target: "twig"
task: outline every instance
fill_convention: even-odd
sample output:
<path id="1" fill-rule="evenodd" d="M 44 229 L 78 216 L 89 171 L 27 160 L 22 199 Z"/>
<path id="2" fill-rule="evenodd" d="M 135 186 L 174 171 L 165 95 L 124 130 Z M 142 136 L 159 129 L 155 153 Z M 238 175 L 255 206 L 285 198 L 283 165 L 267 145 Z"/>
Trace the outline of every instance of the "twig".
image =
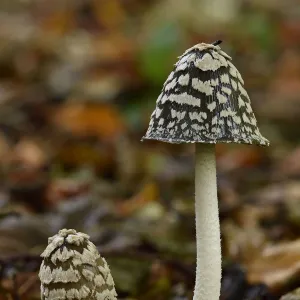
<path id="1" fill-rule="evenodd" d="M 11 293 L 13 300 L 20 300 L 18 289 L 17 278 L 17 273 L 14 269 L 14 272 L 12 276 L 13 289 Z"/>
<path id="2" fill-rule="evenodd" d="M 36 282 L 38 279 L 37 275 L 35 274 L 34 274 L 30 276 L 27 281 L 24 282 L 19 288 L 19 295 L 21 296 L 25 294 Z"/>

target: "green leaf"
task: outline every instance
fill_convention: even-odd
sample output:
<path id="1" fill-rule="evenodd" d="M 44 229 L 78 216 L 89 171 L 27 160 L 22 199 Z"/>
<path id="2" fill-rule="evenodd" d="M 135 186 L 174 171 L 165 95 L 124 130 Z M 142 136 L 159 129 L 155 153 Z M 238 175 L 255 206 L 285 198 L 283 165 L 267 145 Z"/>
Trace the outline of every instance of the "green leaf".
<path id="1" fill-rule="evenodd" d="M 173 65 L 177 62 L 177 57 L 181 54 L 179 45 L 182 45 L 182 34 L 181 30 L 177 24 L 173 23 L 163 23 L 154 28 L 153 29 L 149 36 L 145 41 L 143 48 L 140 53 L 139 62 L 142 73 L 146 78 L 154 84 L 161 85 L 165 80 L 168 75 L 171 71 Z"/>

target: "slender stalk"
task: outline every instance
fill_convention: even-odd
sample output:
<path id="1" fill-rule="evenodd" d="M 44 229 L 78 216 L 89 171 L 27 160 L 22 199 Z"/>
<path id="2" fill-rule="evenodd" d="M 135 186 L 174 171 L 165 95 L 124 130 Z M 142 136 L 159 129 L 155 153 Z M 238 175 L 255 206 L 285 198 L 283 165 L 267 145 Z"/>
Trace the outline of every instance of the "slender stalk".
<path id="1" fill-rule="evenodd" d="M 221 254 L 220 229 L 218 205 L 217 194 L 216 171 L 215 144 L 196 144 L 195 180 L 195 201 L 196 223 L 197 255 L 196 280 L 193 300 L 219 300 L 221 283 Z"/>

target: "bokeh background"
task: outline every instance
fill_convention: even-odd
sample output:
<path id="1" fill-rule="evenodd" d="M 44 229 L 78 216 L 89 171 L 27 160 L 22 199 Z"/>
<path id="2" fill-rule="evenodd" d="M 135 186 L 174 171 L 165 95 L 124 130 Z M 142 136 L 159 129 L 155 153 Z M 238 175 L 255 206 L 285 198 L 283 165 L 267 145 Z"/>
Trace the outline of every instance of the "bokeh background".
<path id="1" fill-rule="evenodd" d="M 243 76 L 261 131 L 271 142 L 270 148 L 241 145 L 217 145 L 218 184 L 224 265 L 223 271 L 222 300 L 239 300 L 276 299 L 300 286 L 300 145 L 300 3 L 296 0 L 227 0 L 159 0 L 1 0 L 0 6 L 0 299 L 40 299 L 37 272 L 40 262 L 39 256 L 47 243 L 47 238 L 62 228 L 72 228 L 88 233 L 111 267 L 120 299 L 167 299 L 180 300 L 191 299 L 194 283 L 195 258 L 193 145 L 172 145 L 153 141 L 141 142 L 162 86 L 178 56 L 194 44 L 223 39 L 222 48 L 230 55 Z"/>

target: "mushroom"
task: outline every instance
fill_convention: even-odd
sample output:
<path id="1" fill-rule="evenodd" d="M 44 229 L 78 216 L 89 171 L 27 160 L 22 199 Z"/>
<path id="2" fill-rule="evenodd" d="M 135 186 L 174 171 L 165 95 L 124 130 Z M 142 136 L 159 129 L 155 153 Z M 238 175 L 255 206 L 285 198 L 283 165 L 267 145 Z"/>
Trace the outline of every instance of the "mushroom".
<path id="1" fill-rule="evenodd" d="M 220 227 L 217 194 L 215 144 L 219 142 L 224 143 L 236 143 L 255 144 L 265 146 L 269 145 L 269 141 L 262 136 L 257 126 L 257 122 L 252 110 L 249 97 L 244 87 L 244 82 L 239 72 L 231 61 L 231 57 L 221 50 L 219 45 L 222 41 L 217 41 L 212 44 L 200 43 L 185 51 L 182 55 L 164 84 L 162 91 L 157 100 L 155 109 L 152 114 L 148 129 L 142 140 L 148 139 L 174 143 L 196 143 L 195 160 L 195 204 L 197 257 L 196 280 L 193 300 L 219 300 L 221 281 L 221 256 Z"/>
<path id="2" fill-rule="evenodd" d="M 39 277 L 41 281 L 41 300 L 71 299 L 110 300 L 116 300 L 117 295 L 115 290 L 114 283 L 109 267 L 104 258 L 100 256 L 96 247 L 93 243 L 89 241 L 89 236 L 81 232 L 77 232 L 73 229 L 61 229 L 59 233 L 48 239 L 48 245 L 45 250 L 41 255 L 43 258 L 39 273 Z"/>

